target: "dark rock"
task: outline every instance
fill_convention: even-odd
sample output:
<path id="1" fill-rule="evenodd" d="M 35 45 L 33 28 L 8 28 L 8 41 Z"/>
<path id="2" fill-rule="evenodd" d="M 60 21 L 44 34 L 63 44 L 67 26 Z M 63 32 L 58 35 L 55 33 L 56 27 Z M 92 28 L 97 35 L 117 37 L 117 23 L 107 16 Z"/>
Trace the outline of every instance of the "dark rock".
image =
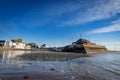
<path id="1" fill-rule="evenodd" d="M 49 69 L 53 71 L 54 71 L 54 68 Z"/>
<path id="2" fill-rule="evenodd" d="M 22 68 L 25 68 L 25 66 L 22 66 Z"/>
<path id="3" fill-rule="evenodd" d="M 28 79 L 30 77 L 28 76 L 23 76 L 23 79 Z"/>

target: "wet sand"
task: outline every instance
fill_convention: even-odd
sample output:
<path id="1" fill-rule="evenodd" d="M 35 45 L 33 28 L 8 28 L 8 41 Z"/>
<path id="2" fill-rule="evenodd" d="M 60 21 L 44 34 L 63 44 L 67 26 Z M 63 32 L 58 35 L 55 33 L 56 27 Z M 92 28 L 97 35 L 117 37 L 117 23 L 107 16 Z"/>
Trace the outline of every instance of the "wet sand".
<path id="1" fill-rule="evenodd" d="M 51 70 L 52 69 L 48 70 L 42 69 L 44 70 L 37 68 L 38 69 L 34 68 L 31 69 L 29 68 L 24 69 L 20 68 L 15 68 L 17 69 L 13 68 L 8 68 L 10 69 L 5 68 L 7 69 L 2 71 L 4 72 L 0 72 L 0 80 L 27 80 L 25 79 L 30 80 L 68 80 L 66 78 L 57 71 Z"/>
<path id="2" fill-rule="evenodd" d="M 71 65 L 71 70 L 77 74 L 83 77 L 88 77 L 89 79 L 92 78 L 91 80 L 120 80 L 120 52 L 112 52 L 105 54 L 101 54 L 91 55 L 91 57 L 81 58 L 83 59 L 78 59 L 74 60 L 74 61 Z"/>
<path id="3" fill-rule="evenodd" d="M 92 55 L 89 57 L 82 57 L 67 61 L 43 61 L 25 60 L 18 65 L 18 66 L 9 67 L 3 66 L 5 67 L 0 67 L 0 78 L 3 80 L 37 80 L 120 80 L 120 52 L 109 52 L 111 53 L 101 54 L 96 54 Z"/>

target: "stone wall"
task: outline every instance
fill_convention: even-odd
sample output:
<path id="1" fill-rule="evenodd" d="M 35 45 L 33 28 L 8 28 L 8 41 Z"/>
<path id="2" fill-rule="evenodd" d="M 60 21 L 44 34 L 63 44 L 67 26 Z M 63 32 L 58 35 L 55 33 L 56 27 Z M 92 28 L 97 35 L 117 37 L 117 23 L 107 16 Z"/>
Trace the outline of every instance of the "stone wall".
<path id="1" fill-rule="evenodd" d="M 107 48 L 106 48 L 103 46 L 84 46 L 85 50 L 85 51 L 87 54 L 92 53 L 103 53 L 108 52 Z"/>

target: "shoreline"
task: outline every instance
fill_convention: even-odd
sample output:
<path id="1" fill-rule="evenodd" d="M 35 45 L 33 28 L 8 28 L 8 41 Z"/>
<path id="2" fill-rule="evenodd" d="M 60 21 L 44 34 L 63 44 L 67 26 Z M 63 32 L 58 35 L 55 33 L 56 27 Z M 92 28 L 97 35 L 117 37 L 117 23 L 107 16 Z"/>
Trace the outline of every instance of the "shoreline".
<path id="1" fill-rule="evenodd" d="M 41 49 L 43 48 L 35 49 L 27 49 L 15 48 L 0 48 L 0 50 L 23 50 L 28 51 L 32 51 L 37 50 L 35 51 L 40 50 L 44 50 L 42 51 L 46 50 L 50 50 L 48 49 Z"/>
<path id="2" fill-rule="evenodd" d="M 34 49 L 35 48 L 31 49 L 27 49 L 15 48 L 1 48 L 0 46 L 0 50 L 18 50 L 31 51 L 36 51 L 34 50 L 39 51 L 39 50 L 43 51 L 41 50 L 46 51 L 52 51 L 48 48 L 44 49 L 46 48 L 42 48 Z M 118 52 L 120 51 L 108 50 L 108 52 Z M 97 53 L 95 52 L 89 52 L 91 53 L 87 53 L 90 54 Z M 75 52 L 67 52 L 70 53 L 77 53 Z M 53 50 L 53 52 L 54 52 L 54 51 Z M 56 50 L 56 52 L 57 52 L 57 51 Z M 101 52 L 100 51 L 100 53 L 101 53 Z M 104 53 L 104 52 L 103 51 L 103 53 Z M 106 53 L 106 52 L 105 51 L 105 53 Z"/>

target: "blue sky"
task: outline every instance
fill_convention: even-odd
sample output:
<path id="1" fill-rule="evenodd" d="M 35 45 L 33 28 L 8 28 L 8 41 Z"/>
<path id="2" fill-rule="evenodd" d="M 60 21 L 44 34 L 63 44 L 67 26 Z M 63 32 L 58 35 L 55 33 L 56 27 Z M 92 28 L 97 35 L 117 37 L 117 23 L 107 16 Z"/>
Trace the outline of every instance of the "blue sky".
<path id="1" fill-rule="evenodd" d="M 101 45 L 105 45 L 108 49 L 111 49 L 120 50 L 120 37 L 119 39 L 120 31 L 120 0 L 0 0 L 0 39 L 10 40 L 12 39 L 23 38 L 25 42 L 34 42 L 40 45 L 45 43 L 49 45 L 50 46 L 61 46 L 65 45 L 70 44 L 80 38 L 84 38 Z"/>

